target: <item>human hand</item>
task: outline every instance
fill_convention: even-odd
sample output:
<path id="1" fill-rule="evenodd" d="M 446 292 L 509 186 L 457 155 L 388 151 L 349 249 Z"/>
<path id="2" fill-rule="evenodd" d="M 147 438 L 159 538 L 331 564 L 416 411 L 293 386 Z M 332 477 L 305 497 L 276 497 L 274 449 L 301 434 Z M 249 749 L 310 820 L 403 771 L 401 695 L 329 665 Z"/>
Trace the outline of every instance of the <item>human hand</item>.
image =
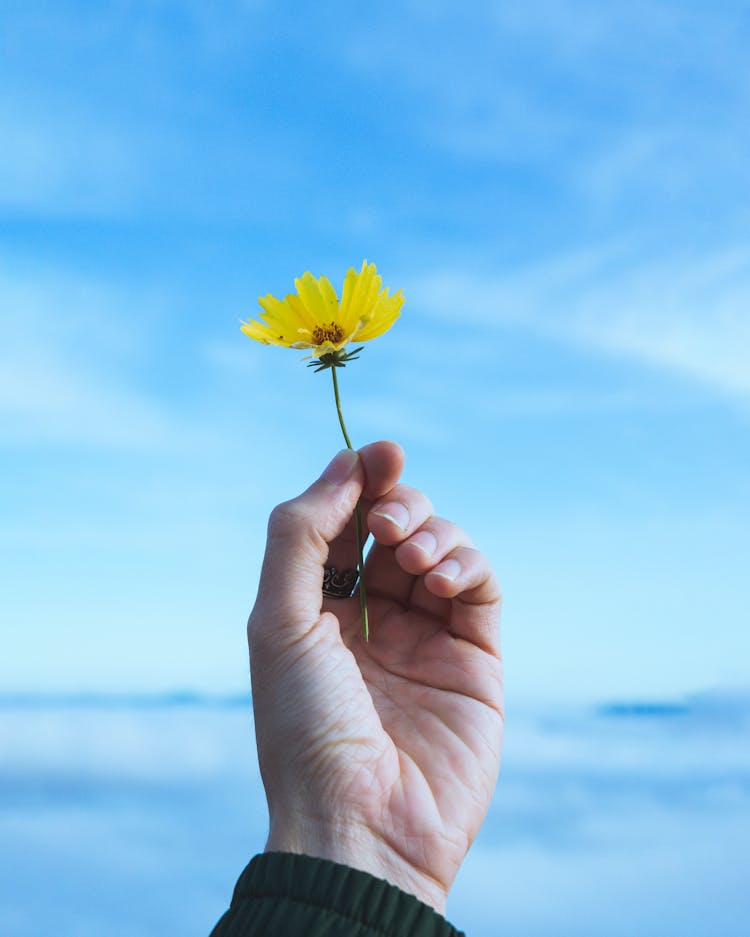
<path id="1" fill-rule="evenodd" d="M 460 528 L 435 515 L 425 494 L 397 483 L 403 468 L 403 451 L 393 443 L 383 442 L 339 454 L 307 492 L 273 510 L 257 600 L 248 623 L 254 713 L 260 767 L 269 806 L 270 830 L 266 850 L 301 853 L 337 861 L 388 880 L 444 913 L 447 893 L 487 811 L 498 775 L 503 723 L 502 673 L 499 642 L 500 589 L 489 565 Z M 364 527 L 376 540 L 365 562 L 371 640 L 362 639 L 359 599 L 322 599 L 323 567 L 355 568 L 357 553 L 353 511 L 361 495 Z"/>

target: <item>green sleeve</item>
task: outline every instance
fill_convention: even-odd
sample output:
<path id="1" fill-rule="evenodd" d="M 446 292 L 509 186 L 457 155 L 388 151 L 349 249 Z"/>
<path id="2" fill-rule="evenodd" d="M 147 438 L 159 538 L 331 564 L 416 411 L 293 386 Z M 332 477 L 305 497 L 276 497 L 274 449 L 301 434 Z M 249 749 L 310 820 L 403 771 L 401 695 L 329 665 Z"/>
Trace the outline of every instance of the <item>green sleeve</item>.
<path id="1" fill-rule="evenodd" d="M 393 885 L 364 872 L 327 860 L 287 853 L 266 853 L 253 858 L 237 882 L 230 906 L 212 932 L 211 937 L 332 937 L 464 937 L 430 907 Z"/>

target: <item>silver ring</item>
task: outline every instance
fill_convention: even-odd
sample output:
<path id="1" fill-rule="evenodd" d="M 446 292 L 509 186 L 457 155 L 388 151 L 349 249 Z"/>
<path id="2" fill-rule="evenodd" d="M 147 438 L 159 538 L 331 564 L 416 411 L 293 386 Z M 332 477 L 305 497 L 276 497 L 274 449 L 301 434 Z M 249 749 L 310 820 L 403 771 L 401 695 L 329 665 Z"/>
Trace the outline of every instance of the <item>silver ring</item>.
<path id="1" fill-rule="evenodd" d="M 339 571 L 334 567 L 324 567 L 323 587 L 322 589 L 324 597 L 336 599 L 346 599 L 351 597 L 356 587 L 358 579 L 358 573 L 356 569 L 347 569 Z"/>

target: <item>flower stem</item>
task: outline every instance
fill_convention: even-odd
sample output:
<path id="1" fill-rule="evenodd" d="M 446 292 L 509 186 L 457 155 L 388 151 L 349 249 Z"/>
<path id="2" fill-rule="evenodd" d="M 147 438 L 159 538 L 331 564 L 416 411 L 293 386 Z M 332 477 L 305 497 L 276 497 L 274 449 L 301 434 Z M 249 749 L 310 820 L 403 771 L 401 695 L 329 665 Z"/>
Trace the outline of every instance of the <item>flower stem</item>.
<path id="1" fill-rule="evenodd" d="M 361 514 L 360 501 L 358 500 L 355 509 L 355 516 L 357 547 L 358 552 L 359 590 L 362 626 L 365 640 L 369 641 L 369 629 L 365 582 Z M 339 421 L 346 444 L 349 449 L 354 450 L 347 431 L 342 412 L 337 377 L 337 368 L 334 366 L 330 368 L 332 375 L 335 399 Z"/>

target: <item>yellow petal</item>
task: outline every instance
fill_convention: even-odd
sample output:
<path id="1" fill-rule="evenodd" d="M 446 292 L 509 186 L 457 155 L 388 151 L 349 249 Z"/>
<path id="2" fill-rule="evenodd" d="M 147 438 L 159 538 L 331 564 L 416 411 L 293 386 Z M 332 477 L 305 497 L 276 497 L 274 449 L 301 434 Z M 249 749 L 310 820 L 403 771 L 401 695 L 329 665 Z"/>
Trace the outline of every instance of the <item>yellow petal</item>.
<path id="1" fill-rule="evenodd" d="M 380 295 L 370 315 L 353 337 L 352 341 L 368 341 L 379 336 L 390 329 L 400 314 L 404 301 L 403 293 L 399 290 L 393 297 L 388 296 L 389 291 L 386 287 Z"/>
<path id="2" fill-rule="evenodd" d="M 362 317 L 363 295 L 365 298 L 376 274 L 376 269 L 374 264 L 369 265 L 364 261 L 360 272 L 358 273 L 351 267 L 347 272 L 342 293 L 341 314 L 342 327 L 348 332 L 356 327 Z"/>
<path id="3" fill-rule="evenodd" d="M 248 321 L 241 324 L 241 329 L 247 336 L 265 344 L 271 344 L 284 346 L 288 345 L 288 337 L 282 333 L 278 333 L 270 329 L 266 326 L 254 321 Z"/>
<path id="4" fill-rule="evenodd" d="M 356 317 L 358 321 L 370 317 L 373 313 L 377 300 L 382 282 L 382 278 L 376 274 L 374 265 L 370 265 L 368 272 L 370 275 L 360 281 L 358 295 L 353 299 L 352 306 L 352 312 Z"/>
<path id="5" fill-rule="evenodd" d="M 333 321 L 338 322 L 340 318 L 340 311 L 338 298 L 335 290 L 329 280 L 325 276 L 321 276 L 319 282 L 319 288 L 328 312 L 327 313 L 328 318 L 324 321 Z"/>
<path id="6" fill-rule="evenodd" d="M 308 311 L 298 295 L 290 294 L 285 297 L 285 303 L 290 311 L 289 321 L 293 324 L 295 328 L 303 327 L 312 330 L 316 324 L 315 320 Z"/>
<path id="7" fill-rule="evenodd" d="M 259 303 L 264 310 L 259 317 L 260 321 L 251 320 L 245 323 L 241 330 L 250 337 L 262 342 L 283 345 L 288 345 L 294 340 L 297 326 L 297 321 L 293 310 L 289 307 L 288 303 L 280 301 L 270 294 L 264 297 L 259 298 Z"/>
<path id="8" fill-rule="evenodd" d="M 332 321 L 336 321 L 338 317 L 338 301 L 330 284 L 326 279 L 325 286 L 315 278 L 308 271 L 300 278 L 295 280 L 295 285 L 299 294 L 299 298 L 314 325 L 323 325 Z"/>
<path id="9" fill-rule="evenodd" d="M 277 330 L 280 328 L 287 331 L 291 330 L 296 324 L 296 318 L 287 304 L 278 300 L 272 296 L 269 296 L 259 299 L 259 303 L 265 311 L 259 316 L 260 320 L 273 330 Z"/>

